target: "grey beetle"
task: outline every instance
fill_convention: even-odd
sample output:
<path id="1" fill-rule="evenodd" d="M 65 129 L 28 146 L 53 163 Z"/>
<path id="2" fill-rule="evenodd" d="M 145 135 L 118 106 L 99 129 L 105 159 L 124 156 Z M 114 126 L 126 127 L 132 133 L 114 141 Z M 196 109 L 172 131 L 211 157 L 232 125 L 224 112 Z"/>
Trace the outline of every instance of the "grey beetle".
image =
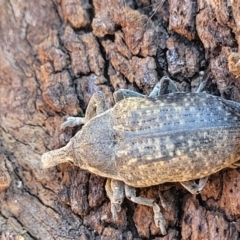
<path id="1" fill-rule="evenodd" d="M 105 99 L 102 92 L 95 93 L 89 102 L 85 118 L 75 117 L 69 117 L 62 127 L 72 127 L 78 125 L 84 125 L 80 131 L 73 137 L 65 147 L 45 153 L 42 157 L 42 164 L 45 169 L 64 162 L 69 162 L 93 173 L 107 178 L 106 190 L 111 202 L 111 211 L 114 219 L 117 219 L 117 214 L 121 209 L 121 205 L 125 196 L 133 202 L 153 207 L 155 224 L 161 229 L 162 234 L 166 234 L 165 221 L 159 207 L 154 200 L 136 196 L 136 187 L 146 187 L 161 184 L 167 182 L 179 182 L 194 195 L 203 189 L 208 176 L 219 171 L 224 168 L 233 166 L 240 158 L 240 104 L 201 92 L 191 93 L 185 93 L 179 92 L 174 83 L 168 78 L 164 77 L 155 87 L 148 97 L 130 90 L 119 90 L 113 95 L 116 103 L 113 108 L 107 109 Z M 193 180 L 200 179 L 198 183 Z"/>

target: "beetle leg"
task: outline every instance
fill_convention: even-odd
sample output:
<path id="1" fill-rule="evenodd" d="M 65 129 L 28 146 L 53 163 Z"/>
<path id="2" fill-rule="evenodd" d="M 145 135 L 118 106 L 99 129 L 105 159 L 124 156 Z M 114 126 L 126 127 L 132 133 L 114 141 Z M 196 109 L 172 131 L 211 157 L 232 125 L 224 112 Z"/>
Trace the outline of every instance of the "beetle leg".
<path id="1" fill-rule="evenodd" d="M 196 180 L 187 181 L 183 182 L 180 182 L 182 186 L 186 188 L 189 192 L 193 194 L 197 194 L 200 193 L 200 192 L 204 187 L 208 179 L 208 177 L 203 178 L 199 179 L 199 183 L 198 184 L 194 181 Z"/>
<path id="2" fill-rule="evenodd" d="M 179 92 L 178 88 L 177 87 L 173 81 L 170 78 L 166 77 L 162 77 L 160 81 L 157 83 L 152 91 L 148 96 L 154 98 L 159 96 L 162 95 L 170 93 L 174 93 Z"/>
<path id="3" fill-rule="evenodd" d="M 111 211 L 113 219 L 116 220 L 118 219 L 118 215 L 117 212 L 119 211 L 118 207 L 119 209 L 119 205 L 114 203 L 113 198 L 113 192 L 111 188 L 111 179 L 107 179 L 107 181 L 105 187 L 106 192 L 108 197 L 109 197 L 111 205 Z M 121 210 L 121 207 L 120 208 Z"/>
<path id="4" fill-rule="evenodd" d="M 108 109 L 105 98 L 104 93 L 100 91 L 95 93 L 94 93 L 89 102 L 87 109 L 86 108 L 86 113 L 84 118 L 78 117 L 69 117 L 61 126 L 62 129 L 64 129 L 67 127 L 72 127 L 85 124 L 87 122 L 92 118 L 96 116 L 97 115 L 102 113 Z"/>
<path id="5" fill-rule="evenodd" d="M 196 92 L 197 93 L 203 92 L 204 87 L 205 88 L 207 81 L 202 81 L 204 82 L 201 82 Z"/>
<path id="6" fill-rule="evenodd" d="M 111 179 L 107 179 L 105 187 L 106 192 L 110 200 L 111 204 L 111 211 L 113 219 L 116 220 L 118 219 L 118 215 L 117 213 L 121 211 L 121 205 L 123 201 L 124 197 L 124 183 L 120 181 Z"/>
<path id="7" fill-rule="evenodd" d="M 90 100 L 87 108 L 86 111 L 85 117 L 86 121 L 88 121 L 92 118 L 106 111 L 108 108 L 105 97 L 104 93 L 100 91 L 94 93 Z"/>
<path id="8" fill-rule="evenodd" d="M 136 196 L 136 192 L 135 188 L 129 186 L 125 184 L 125 194 L 127 198 L 133 202 L 143 205 L 149 206 L 153 207 L 154 217 L 154 219 L 156 226 L 160 227 L 162 233 L 164 236 L 167 232 L 166 231 L 165 225 L 166 227 L 166 222 L 160 210 L 160 207 L 155 203 L 153 199 L 150 199 Z"/>
<path id="9" fill-rule="evenodd" d="M 113 192 L 113 199 L 114 203 L 116 203 L 120 205 L 121 205 L 123 201 L 125 196 L 124 191 L 124 183 L 121 181 L 116 180 L 112 179 L 111 182 L 111 188 Z"/>
<path id="10" fill-rule="evenodd" d="M 167 203 L 164 198 L 161 192 L 159 190 L 159 196 L 161 204 L 161 206 L 165 209 L 167 209 Z"/>
<path id="11" fill-rule="evenodd" d="M 123 99 L 131 97 L 137 97 L 142 98 L 146 97 L 146 96 L 140 93 L 132 91 L 133 90 L 123 89 L 119 89 L 118 91 L 114 92 L 113 96 L 115 103 Z"/>

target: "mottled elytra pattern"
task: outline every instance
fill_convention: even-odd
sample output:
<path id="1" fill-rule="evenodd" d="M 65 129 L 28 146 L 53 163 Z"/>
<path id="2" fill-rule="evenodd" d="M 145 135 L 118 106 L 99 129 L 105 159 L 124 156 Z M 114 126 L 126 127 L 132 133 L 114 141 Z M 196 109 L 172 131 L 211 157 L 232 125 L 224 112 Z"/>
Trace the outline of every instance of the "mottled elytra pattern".
<path id="1" fill-rule="evenodd" d="M 113 128 L 115 132 L 117 141 L 116 154 L 115 160 L 119 177 L 124 179 L 127 184 L 137 187 L 149 186 L 161 183 L 175 181 L 180 182 L 205 177 L 226 167 L 237 160 L 240 156 L 240 118 L 239 114 L 240 109 L 239 104 L 203 93 L 175 93 L 161 96 L 157 99 L 145 98 L 140 99 L 130 98 L 124 100 L 118 103 L 113 109 L 111 115 L 113 119 Z"/>

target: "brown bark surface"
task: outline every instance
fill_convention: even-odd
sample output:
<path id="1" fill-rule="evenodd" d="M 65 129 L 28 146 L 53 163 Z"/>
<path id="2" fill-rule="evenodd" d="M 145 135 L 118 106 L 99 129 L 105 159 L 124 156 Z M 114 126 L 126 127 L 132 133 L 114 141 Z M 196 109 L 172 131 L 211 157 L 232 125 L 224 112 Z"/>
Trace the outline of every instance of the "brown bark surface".
<path id="1" fill-rule="evenodd" d="M 137 190 L 139 195 L 155 198 L 160 206 L 159 191 L 167 205 L 162 211 L 167 221 L 167 235 L 163 236 L 158 228 L 154 225 L 152 208 L 137 205 L 125 200 L 117 222 L 112 219 L 109 202 L 104 189 L 105 179 L 68 164 L 63 164 L 47 170 L 41 170 L 40 158 L 43 153 L 65 145 L 78 129 L 61 131 L 60 126 L 67 116 L 82 116 L 93 93 L 101 89 L 106 95 L 109 106 L 113 106 L 112 93 L 120 88 L 127 88 L 148 94 L 159 79 L 164 75 L 170 76 L 182 91 L 195 91 L 201 81 L 207 80 L 206 92 L 240 102 L 240 57 L 238 49 L 240 42 L 240 1 L 233 0 L 165 0 L 162 5 L 160 0 L 132 0 L 128 1 L 108 0 L 47 0 L 29 1 L 1 0 L 0 5 L 0 189 L 0 239 L 41 239 L 45 240 L 60 239 L 120 239 L 190 240 L 205 239 L 209 240 L 222 239 L 231 240 L 240 239 L 240 173 L 238 169 L 227 169 L 211 176 L 202 193 L 193 197 L 178 183 Z"/>

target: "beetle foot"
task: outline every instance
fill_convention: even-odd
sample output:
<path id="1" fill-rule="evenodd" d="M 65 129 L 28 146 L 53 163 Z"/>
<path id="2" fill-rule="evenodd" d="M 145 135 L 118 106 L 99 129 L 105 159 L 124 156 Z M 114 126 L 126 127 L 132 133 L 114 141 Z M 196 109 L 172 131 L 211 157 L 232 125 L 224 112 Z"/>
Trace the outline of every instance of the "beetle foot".
<path id="1" fill-rule="evenodd" d="M 61 129 L 63 130 L 67 127 L 73 127 L 85 124 L 85 118 L 77 117 L 68 117 L 67 120 L 68 121 L 66 121 L 61 125 Z"/>
<path id="2" fill-rule="evenodd" d="M 166 221 L 163 216 L 160 210 L 160 207 L 155 203 L 153 203 L 154 219 L 156 226 L 160 228 L 162 234 L 165 235 L 167 234 L 166 227 L 165 229 L 166 223 Z"/>
<path id="3" fill-rule="evenodd" d="M 113 220 L 116 221 L 118 220 L 118 212 L 122 211 L 121 210 L 121 205 L 120 205 L 116 203 L 111 203 L 111 211 Z"/>

